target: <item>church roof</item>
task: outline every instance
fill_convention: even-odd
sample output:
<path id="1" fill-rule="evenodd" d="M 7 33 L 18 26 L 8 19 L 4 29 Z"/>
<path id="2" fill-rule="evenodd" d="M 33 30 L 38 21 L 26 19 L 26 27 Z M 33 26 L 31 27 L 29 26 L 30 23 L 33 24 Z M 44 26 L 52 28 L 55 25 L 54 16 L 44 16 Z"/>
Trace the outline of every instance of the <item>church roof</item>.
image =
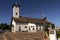
<path id="1" fill-rule="evenodd" d="M 21 16 L 18 18 L 13 17 L 12 20 L 13 18 L 15 22 L 26 22 L 37 23 L 43 23 L 43 19 L 36 18 L 24 17 Z M 46 20 L 45 19 L 45 23 L 47 23 L 52 24 Z"/>

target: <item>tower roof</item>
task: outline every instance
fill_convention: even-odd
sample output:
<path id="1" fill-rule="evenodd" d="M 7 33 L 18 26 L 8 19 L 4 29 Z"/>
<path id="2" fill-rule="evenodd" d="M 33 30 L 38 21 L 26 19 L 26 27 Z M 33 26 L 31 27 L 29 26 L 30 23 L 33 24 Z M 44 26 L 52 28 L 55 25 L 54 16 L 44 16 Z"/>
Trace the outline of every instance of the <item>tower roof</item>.
<path id="1" fill-rule="evenodd" d="M 15 7 L 20 7 L 20 5 L 16 3 L 15 2 L 12 6 L 12 7 L 17 6 Z"/>

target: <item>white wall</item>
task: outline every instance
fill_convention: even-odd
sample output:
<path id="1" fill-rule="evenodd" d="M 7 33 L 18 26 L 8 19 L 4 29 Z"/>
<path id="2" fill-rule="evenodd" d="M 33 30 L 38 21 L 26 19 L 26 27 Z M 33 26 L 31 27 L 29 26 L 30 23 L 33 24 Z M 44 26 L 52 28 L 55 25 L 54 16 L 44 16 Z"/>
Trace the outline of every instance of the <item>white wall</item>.
<path id="1" fill-rule="evenodd" d="M 19 25 L 21 27 L 21 31 L 25 31 L 32 32 L 36 32 L 36 25 L 33 23 L 17 23 L 16 28 L 17 26 L 17 31 L 19 31 Z M 35 30 L 32 29 L 34 28 L 31 28 L 30 26 L 34 26 Z M 24 27 L 27 26 L 27 28 Z M 31 29 L 30 31 L 29 28 L 30 27 L 30 29 Z"/>
<path id="2" fill-rule="evenodd" d="M 19 26 L 21 29 L 20 31 L 25 31 L 32 32 L 36 32 L 36 24 L 34 23 L 22 23 L 18 22 L 16 23 L 13 19 L 12 24 L 14 25 L 14 29 L 13 27 L 12 30 L 13 32 L 18 31 L 19 31 Z M 44 27 L 39 25 L 38 27 L 38 31 L 39 30 L 42 30 L 42 27 Z M 27 28 L 25 28 L 26 25 Z M 29 29 L 30 27 L 30 31 Z M 34 27 L 34 31 L 33 29 Z M 40 28 L 41 28 L 41 29 L 40 29 Z"/>
<path id="3" fill-rule="evenodd" d="M 13 24 L 12 31 L 13 32 L 17 31 L 16 30 L 16 24 L 14 20 L 12 20 L 12 26 Z"/>
<path id="4" fill-rule="evenodd" d="M 16 28 L 17 26 L 17 31 L 19 31 L 19 25 L 21 27 L 21 31 L 27 31 L 28 29 L 28 23 L 20 23 L 18 24 L 17 22 Z M 27 26 L 27 28 L 24 27 Z"/>
<path id="5" fill-rule="evenodd" d="M 28 27 L 31 29 L 27 31 L 29 32 L 36 32 L 36 24 L 34 23 L 28 23 Z M 33 29 L 34 27 L 34 31 Z"/>
<path id="6" fill-rule="evenodd" d="M 43 26 L 41 26 L 41 30 L 43 30 Z"/>
<path id="7" fill-rule="evenodd" d="M 51 34 L 49 34 L 50 40 L 57 40 L 57 37 L 55 29 L 54 31 L 53 29 L 54 33 L 54 34 L 49 33 Z"/>

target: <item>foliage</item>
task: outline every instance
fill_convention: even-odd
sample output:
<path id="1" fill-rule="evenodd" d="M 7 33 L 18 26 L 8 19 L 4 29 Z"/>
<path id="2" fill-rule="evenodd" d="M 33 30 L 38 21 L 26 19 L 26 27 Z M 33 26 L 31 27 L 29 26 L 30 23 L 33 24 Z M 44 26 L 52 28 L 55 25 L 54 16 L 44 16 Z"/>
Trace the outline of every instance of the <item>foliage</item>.
<path id="1" fill-rule="evenodd" d="M 52 23 L 52 29 L 56 28 L 55 27 L 54 23 L 53 25 Z"/>
<path id="2" fill-rule="evenodd" d="M 47 29 L 51 26 L 48 24 L 46 24 L 45 27 L 46 36 L 48 37 L 49 35 L 49 29 Z"/>
<path id="3" fill-rule="evenodd" d="M 51 26 L 48 24 L 46 25 L 45 26 L 45 31 L 48 31 L 48 28 Z"/>
<path id="4" fill-rule="evenodd" d="M 55 25 L 53 24 L 46 24 L 45 27 L 45 31 L 49 31 L 48 30 L 49 27 L 53 29 L 55 28 Z M 50 27 L 50 25 L 51 25 L 51 26 Z"/>
<path id="5" fill-rule="evenodd" d="M 60 31 L 57 31 L 57 37 L 60 38 Z"/>
<path id="6" fill-rule="evenodd" d="M 54 29 L 55 27 L 55 25 L 53 24 L 46 24 L 45 26 L 45 30 L 48 36 L 49 36 L 49 29 L 47 28 L 50 28 Z M 51 25 L 51 26 L 50 27 L 50 25 Z"/>
<path id="7" fill-rule="evenodd" d="M 5 29 L 9 29 L 9 25 L 6 23 L 1 23 L 0 25 L 0 29 L 5 30 Z"/>

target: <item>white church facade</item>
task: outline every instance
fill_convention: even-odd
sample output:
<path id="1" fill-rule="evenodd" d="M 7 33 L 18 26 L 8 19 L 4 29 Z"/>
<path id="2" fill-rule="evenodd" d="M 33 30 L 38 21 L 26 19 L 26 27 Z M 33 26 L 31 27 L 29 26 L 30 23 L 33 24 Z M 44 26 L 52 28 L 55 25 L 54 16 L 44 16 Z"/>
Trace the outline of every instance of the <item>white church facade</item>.
<path id="1" fill-rule="evenodd" d="M 13 9 L 13 16 L 11 20 L 11 31 L 14 32 L 22 31 L 23 33 L 23 31 L 30 32 L 34 32 L 42 30 L 44 30 L 44 22 L 47 24 L 51 23 L 46 20 L 45 19 L 43 23 L 43 19 L 36 18 L 32 18 L 19 16 L 19 9 L 20 5 L 16 4 L 14 4 L 12 5 Z"/>

